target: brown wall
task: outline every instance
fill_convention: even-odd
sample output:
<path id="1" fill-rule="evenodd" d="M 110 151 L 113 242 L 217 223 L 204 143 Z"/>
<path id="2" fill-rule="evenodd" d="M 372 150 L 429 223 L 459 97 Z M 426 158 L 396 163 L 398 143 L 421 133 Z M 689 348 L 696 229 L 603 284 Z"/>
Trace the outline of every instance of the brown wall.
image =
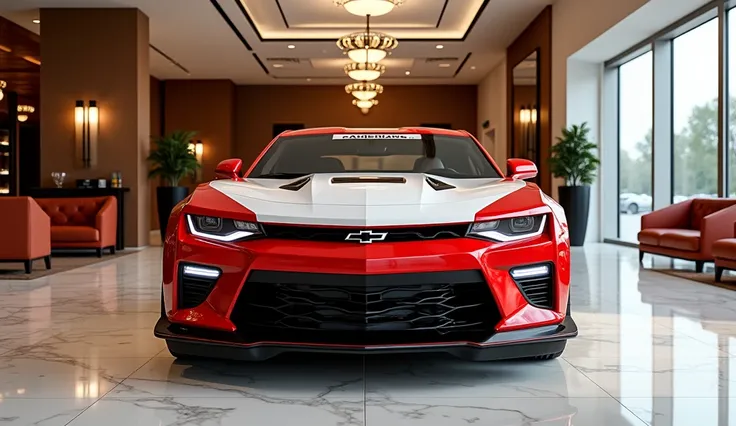
<path id="1" fill-rule="evenodd" d="M 74 186 L 75 179 L 103 177 L 109 179 L 112 172 L 122 171 L 124 185 L 132 190 L 126 196 L 126 246 L 147 246 L 149 233 L 149 186 L 146 176 L 145 158 L 148 154 L 150 117 L 149 104 L 150 88 L 148 18 L 136 9 L 70 9 L 42 9 L 40 18 L 44 23 L 44 40 L 41 47 L 43 62 L 41 69 L 41 177 L 43 186 L 54 186 L 49 173 L 54 171 L 67 172 L 66 186 Z M 74 140 L 74 112 L 75 100 L 97 100 L 100 110 L 100 128 L 97 166 L 90 169 L 79 169 L 76 164 Z"/>
<path id="2" fill-rule="evenodd" d="M 202 180 L 207 181 L 213 179 L 216 165 L 221 161 L 232 156 L 234 139 L 235 117 L 235 86 L 230 80 L 166 80 L 165 85 L 165 134 L 180 130 L 197 132 L 196 139 L 202 140 L 204 148 L 203 157 Z"/>
<path id="3" fill-rule="evenodd" d="M 161 127 L 162 123 L 161 108 L 162 104 L 161 95 L 161 88 L 163 83 L 151 75 L 150 80 L 150 130 L 152 139 L 161 135 Z M 153 230 L 159 229 L 159 225 L 156 201 L 156 188 L 159 182 L 159 179 L 149 179 L 149 189 L 151 196 L 150 203 L 150 229 Z"/>
<path id="4" fill-rule="evenodd" d="M 509 131 L 507 135 L 508 156 L 513 158 L 512 133 L 510 129 L 514 129 L 514 98 L 513 69 L 522 61 L 536 50 L 539 74 L 538 78 L 539 88 L 539 95 L 538 116 L 540 132 L 539 136 L 540 144 L 539 154 L 542 161 L 538 166 L 540 187 L 546 194 L 552 194 L 552 178 L 548 161 L 552 140 L 550 121 L 551 91 L 552 42 L 551 38 L 552 30 L 552 6 L 547 6 L 524 31 L 507 49 L 507 127 Z"/>
<path id="5" fill-rule="evenodd" d="M 302 123 L 307 127 L 337 126 L 354 127 L 390 127 L 415 126 L 425 123 L 451 123 L 454 128 L 467 130 L 476 134 L 477 86 L 447 86 L 437 85 L 433 86 L 390 86 L 377 98 L 380 103 L 364 116 L 359 109 L 351 104 L 351 98 L 341 86 L 237 86 L 237 110 L 235 140 L 233 155 L 250 164 L 272 138 L 272 125 Z"/>

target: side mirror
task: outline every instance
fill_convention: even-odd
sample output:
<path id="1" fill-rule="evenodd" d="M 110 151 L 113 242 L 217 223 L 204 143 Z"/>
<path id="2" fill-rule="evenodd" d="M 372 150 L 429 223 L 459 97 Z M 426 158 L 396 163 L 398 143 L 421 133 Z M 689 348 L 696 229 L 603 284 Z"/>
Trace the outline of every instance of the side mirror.
<path id="1" fill-rule="evenodd" d="M 537 176 L 538 172 L 537 166 L 530 160 L 524 159 L 513 158 L 507 160 L 507 174 L 510 178 L 523 180 L 527 179 L 531 179 Z"/>
<path id="2" fill-rule="evenodd" d="M 216 175 L 216 179 L 240 179 L 240 173 L 243 163 L 241 159 L 228 159 L 220 162 L 217 166 L 215 171 Z"/>

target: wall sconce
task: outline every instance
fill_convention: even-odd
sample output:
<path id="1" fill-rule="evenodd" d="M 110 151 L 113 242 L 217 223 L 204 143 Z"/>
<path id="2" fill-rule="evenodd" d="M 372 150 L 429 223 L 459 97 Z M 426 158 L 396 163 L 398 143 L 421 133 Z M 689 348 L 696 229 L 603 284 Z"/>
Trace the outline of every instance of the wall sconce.
<path id="1" fill-rule="evenodd" d="M 195 155 L 197 162 L 200 166 L 196 172 L 196 181 L 200 181 L 202 176 L 201 171 L 201 167 L 203 163 L 203 144 L 201 140 L 197 140 L 195 141 L 191 141 L 189 145 L 189 150 Z"/>
<path id="2" fill-rule="evenodd" d="M 32 106 L 28 105 L 18 105 L 17 109 L 18 113 L 18 114 L 17 118 L 19 122 L 24 122 L 28 120 L 29 116 L 28 114 L 34 113 L 36 109 Z"/>
<path id="3" fill-rule="evenodd" d="M 530 107 L 522 106 L 520 110 L 519 117 L 519 121 L 523 124 L 527 124 L 531 123 L 535 124 L 537 121 L 537 110 L 535 106 Z"/>
<path id="4" fill-rule="evenodd" d="M 1 101 L 4 97 L 3 88 L 4 90 L 7 86 L 7 82 L 3 80 L 0 80 L 0 99 Z"/>
<path id="5" fill-rule="evenodd" d="M 81 162 L 80 166 L 83 168 L 90 168 L 96 166 L 97 162 L 97 148 L 99 132 L 99 109 L 95 100 L 90 100 L 88 107 L 83 100 L 77 100 L 75 108 L 75 136 L 76 156 L 77 160 Z"/>

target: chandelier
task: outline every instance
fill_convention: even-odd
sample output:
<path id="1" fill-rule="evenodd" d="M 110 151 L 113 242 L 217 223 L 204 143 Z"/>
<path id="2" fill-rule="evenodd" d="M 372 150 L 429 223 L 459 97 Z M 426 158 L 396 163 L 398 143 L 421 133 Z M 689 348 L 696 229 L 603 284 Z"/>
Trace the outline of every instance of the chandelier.
<path id="1" fill-rule="evenodd" d="M 355 106 L 359 108 L 363 114 L 368 114 L 368 113 L 373 106 L 379 104 L 378 100 L 374 99 L 366 100 L 360 100 L 354 99 L 352 102 Z"/>
<path id="2" fill-rule="evenodd" d="M 352 61 L 362 63 L 377 63 L 386 57 L 390 52 L 398 46 L 398 41 L 393 36 L 378 32 L 370 32 L 368 29 L 364 32 L 360 32 L 347 35 L 342 37 L 337 41 L 337 45 Z"/>
<path id="3" fill-rule="evenodd" d="M 349 13 L 360 16 L 379 16 L 384 15 L 392 11 L 394 7 L 403 4 L 404 0 L 334 0 L 334 3 L 338 6 L 344 7 Z"/>
<path id="4" fill-rule="evenodd" d="M 18 121 L 23 122 L 27 121 L 29 117 L 28 113 L 29 114 L 33 113 L 36 109 L 32 106 L 28 105 L 18 105 L 17 109 L 18 113 L 17 117 Z"/>
<path id="5" fill-rule="evenodd" d="M 0 80 L 0 99 L 1 101 L 4 97 L 3 88 L 4 90 L 7 86 L 7 85 L 6 81 L 2 80 Z"/>
<path id="6" fill-rule="evenodd" d="M 385 71 L 385 66 L 374 63 L 350 63 L 344 67 L 344 71 L 352 80 L 369 82 L 378 79 Z"/>
<path id="7" fill-rule="evenodd" d="M 379 94 L 383 93 L 383 86 L 379 84 L 375 83 L 363 82 L 358 83 L 353 83 L 345 86 L 346 93 L 351 94 L 359 101 L 368 101 L 374 98 Z"/>

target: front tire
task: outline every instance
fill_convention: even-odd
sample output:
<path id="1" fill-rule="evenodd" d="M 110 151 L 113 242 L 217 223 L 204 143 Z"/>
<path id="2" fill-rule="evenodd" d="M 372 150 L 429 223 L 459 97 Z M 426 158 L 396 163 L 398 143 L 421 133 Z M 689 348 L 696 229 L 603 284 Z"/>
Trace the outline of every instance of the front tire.
<path id="1" fill-rule="evenodd" d="M 635 203 L 633 203 L 628 206 L 628 212 L 633 215 L 637 214 L 639 212 L 639 208 L 637 204 Z"/>

